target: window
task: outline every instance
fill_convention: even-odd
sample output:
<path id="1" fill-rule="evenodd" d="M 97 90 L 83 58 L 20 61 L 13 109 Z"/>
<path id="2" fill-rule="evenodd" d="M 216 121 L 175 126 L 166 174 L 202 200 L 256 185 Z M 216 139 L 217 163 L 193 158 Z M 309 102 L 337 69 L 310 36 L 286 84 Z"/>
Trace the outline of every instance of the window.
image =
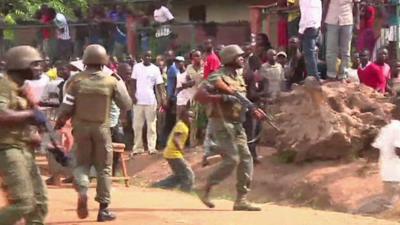
<path id="1" fill-rule="evenodd" d="M 204 5 L 197 5 L 189 8 L 189 20 L 195 22 L 205 22 L 206 20 L 206 6 Z"/>

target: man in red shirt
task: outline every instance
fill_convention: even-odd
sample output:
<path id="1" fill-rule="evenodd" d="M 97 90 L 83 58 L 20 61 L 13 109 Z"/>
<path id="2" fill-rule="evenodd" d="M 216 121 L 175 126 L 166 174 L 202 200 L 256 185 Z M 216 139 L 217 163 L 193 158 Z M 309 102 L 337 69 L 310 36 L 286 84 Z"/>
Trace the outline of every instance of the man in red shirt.
<path id="1" fill-rule="evenodd" d="M 206 55 L 206 59 L 204 65 L 204 79 L 207 79 L 210 74 L 217 70 L 221 67 L 221 63 L 218 57 L 215 53 L 214 50 L 213 43 L 212 39 L 207 39 L 205 43 Z"/>
<path id="2" fill-rule="evenodd" d="M 371 52 L 372 52 L 375 46 L 375 42 L 376 40 L 374 31 L 374 27 L 376 15 L 376 11 L 375 7 L 366 5 L 363 1 L 361 4 L 360 11 L 361 12 L 360 17 L 360 27 L 358 31 L 357 43 L 357 47 L 358 51 L 363 51 L 361 50 L 367 49 Z"/>
<path id="3" fill-rule="evenodd" d="M 359 74 L 360 82 L 367 86 L 368 86 L 382 93 L 385 93 L 387 89 L 387 85 L 389 80 L 390 80 L 390 69 L 389 65 L 384 62 L 388 59 L 388 51 L 386 48 L 382 48 L 378 50 L 377 54 L 377 58 L 375 62 L 370 64 L 363 72 L 364 73 Z"/>
<path id="4" fill-rule="evenodd" d="M 40 45 L 41 51 L 45 54 L 43 55 L 49 56 L 50 54 L 50 50 L 49 41 L 51 37 L 51 31 L 49 27 L 46 27 L 41 29 L 42 40 L 41 47 Z M 46 25 L 51 25 L 52 21 L 52 19 L 50 15 L 49 14 L 49 8 L 47 4 L 43 4 L 40 9 L 37 15 L 39 20 L 41 24 Z"/>

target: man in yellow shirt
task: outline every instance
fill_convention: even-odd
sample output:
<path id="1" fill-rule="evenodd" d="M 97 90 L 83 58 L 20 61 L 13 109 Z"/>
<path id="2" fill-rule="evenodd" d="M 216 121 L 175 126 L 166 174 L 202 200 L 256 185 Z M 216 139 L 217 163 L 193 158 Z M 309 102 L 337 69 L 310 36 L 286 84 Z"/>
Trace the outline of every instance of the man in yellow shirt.
<path id="1" fill-rule="evenodd" d="M 173 173 L 173 174 L 165 179 L 158 182 L 152 185 L 152 187 L 169 189 L 170 188 L 174 188 L 179 186 L 180 190 L 187 192 L 193 191 L 192 190 L 194 182 L 194 173 L 191 168 L 189 164 L 185 161 L 183 151 L 187 140 L 189 136 L 189 125 L 193 118 L 193 113 L 190 111 L 183 111 L 180 116 L 180 120 L 176 123 L 169 137 L 166 148 L 163 155 L 167 161 Z"/>

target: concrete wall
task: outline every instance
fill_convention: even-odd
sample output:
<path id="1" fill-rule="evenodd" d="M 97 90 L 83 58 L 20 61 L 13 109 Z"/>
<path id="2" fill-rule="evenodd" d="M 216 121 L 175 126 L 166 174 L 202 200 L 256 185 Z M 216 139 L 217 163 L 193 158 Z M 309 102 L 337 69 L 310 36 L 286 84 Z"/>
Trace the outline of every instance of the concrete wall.
<path id="1" fill-rule="evenodd" d="M 251 5 L 265 5 L 270 4 L 276 2 L 276 0 L 174 0 L 171 5 L 171 9 L 177 21 L 182 22 L 189 22 L 189 7 L 196 5 L 206 5 L 206 22 L 213 22 L 222 23 L 242 21 L 249 21 L 250 16 L 248 7 Z M 273 45 L 276 46 L 277 42 L 277 21 L 278 19 L 276 15 L 272 15 L 270 22 L 270 31 L 268 34 Z M 248 37 L 243 38 L 239 36 L 244 34 L 243 30 L 236 34 L 235 31 L 227 29 L 230 31 L 228 32 L 218 32 L 218 36 L 220 35 L 227 36 L 220 42 L 224 43 L 224 41 L 231 42 L 236 38 L 242 40 L 247 40 Z M 266 24 L 263 24 L 263 31 L 265 32 Z"/>
<path id="2" fill-rule="evenodd" d="M 189 7 L 196 5 L 205 5 L 207 13 L 206 14 L 206 22 L 211 22 L 213 21 L 219 23 L 229 22 L 236 21 L 249 21 L 249 13 L 248 6 L 252 5 L 261 4 L 261 3 L 265 4 L 271 1 L 269 0 L 207 0 L 176 0 L 172 2 L 172 10 L 174 15 L 178 21 L 183 22 L 189 22 Z"/>
<path id="3" fill-rule="evenodd" d="M 240 25 L 217 25 L 216 29 L 216 33 L 214 38 L 215 44 L 222 44 L 226 45 L 231 44 L 243 44 L 250 40 L 250 29 L 248 24 L 242 24 Z M 206 33 L 201 25 L 188 25 L 186 26 L 174 26 L 173 28 L 174 32 L 178 35 L 177 43 L 182 44 L 194 44 L 196 48 L 197 45 L 202 45 L 206 39 L 209 34 Z"/>

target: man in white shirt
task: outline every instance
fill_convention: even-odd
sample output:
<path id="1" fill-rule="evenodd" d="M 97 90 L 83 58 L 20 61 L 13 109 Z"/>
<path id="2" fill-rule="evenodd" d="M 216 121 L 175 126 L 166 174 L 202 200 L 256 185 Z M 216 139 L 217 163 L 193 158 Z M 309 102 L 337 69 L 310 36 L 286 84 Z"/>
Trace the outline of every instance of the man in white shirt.
<path id="1" fill-rule="evenodd" d="M 50 81 L 50 79 L 48 75 L 44 73 L 42 73 L 37 79 L 33 80 L 26 80 L 24 84 L 24 85 L 32 94 L 36 99 L 35 98 L 35 102 L 39 102 L 46 88 L 46 87 Z"/>
<path id="2" fill-rule="evenodd" d="M 335 79 L 337 78 L 342 79 L 346 78 L 345 72 L 348 68 L 350 64 L 350 54 L 353 31 L 353 25 L 358 27 L 359 15 L 359 4 L 360 0 L 324 0 L 323 22 L 323 33 L 326 29 L 326 51 L 327 73 L 328 79 Z M 341 59 L 340 67 L 338 73 L 336 70 L 337 58 Z"/>
<path id="3" fill-rule="evenodd" d="M 175 63 L 179 71 L 178 75 L 177 76 L 177 84 L 176 88 L 177 96 L 177 121 L 179 120 L 181 113 L 185 110 L 189 108 L 189 104 L 188 104 L 192 99 L 194 95 L 196 90 L 194 86 L 196 83 L 188 74 L 185 70 L 185 63 L 184 65 L 185 59 L 181 56 L 177 56 L 175 60 Z"/>
<path id="4" fill-rule="evenodd" d="M 320 78 L 318 74 L 318 59 L 316 54 L 316 44 L 318 36 L 322 18 L 322 5 L 321 0 L 300 0 L 299 3 L 301 13 L 301 17 L 299 27 L 299 32 L 302 36 L 302 42 L 305 61 L 306 65 L 307 75 L 316 77 L 319 81 Z"/>
<path id="5" fill-rule="evenodd" d="M 155 4 L 154 16 L 154 20 L 158 26 L 155 36 L 159 45 L 159 53 L 163 53 L 167 50 L 171 33 L 172 33 L 170 24 L 174 21 L 174 17 L 168 8 L 163 5 L 163 1 L 162 0 L 158 0 Z"/>
<path id="6" fill-rule="evenodd" d="M 391 123 L 382 128 L 378 136 L 372 146 L 380 150 L 380 154 L 379 158 L 381 178 L 384 184 L 384 191 L 388 201 L 388 208 L 394 207 L 399 200 L 400 192 L 400 127 L 400 121 L 396 120 L 392 120 Z"/>
<path id="7" fill-rule="evenodd" d="M 155 87 L 160 97 L 161 105 L 165 107 L 165 96 L 162 96 L 164 85 L 160 70 L 158 67 L 151 63 L 152 55 L 152 51 L 147 51 L 144 55 L 142 63 L 139 63 L 134 66 L 131 78 L 132 78 L 132 99 L 134 104 L 133 109 L 133 119 L 134 139 L 133 154 L 139 154 L 144 152 L 144 148 L 142 138 L 142 132 L 144 124 L 146 121 L 147 129 L 147 137 L 148 149 L 150 154 L 156 153 L 156 126 L 157 104 L 156 94 L 154 91 Z"/>

